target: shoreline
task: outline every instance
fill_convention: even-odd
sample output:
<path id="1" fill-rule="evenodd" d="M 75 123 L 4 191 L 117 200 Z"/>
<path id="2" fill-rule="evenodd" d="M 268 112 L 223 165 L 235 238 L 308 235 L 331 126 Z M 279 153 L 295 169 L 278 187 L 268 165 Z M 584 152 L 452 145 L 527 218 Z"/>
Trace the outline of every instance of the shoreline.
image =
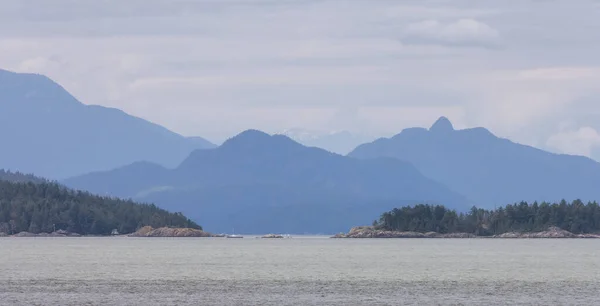
<path id="1" fill-rule="evenodd" d="M 153 228 L 149 226 L 144 226 L 133 233 L 110 235 L 83 235 L 76 233 L 72 233 L 64 230 L 60 230 L 50 233 L 45 232 L 41 233 L 21 232 L 11 235 L 0 231 L 0 238 L 59 238 L 68 237 L 66 238 L 89 237 L 106 238 L 110 237 L 127 238 L 209 238 L 224 238 L 228 236 L 225 234 L 215 234 L 198 229 L 188 228 L 171 228 L 167 227 Z M 259 235 L 255 238 L 268 239 L 278 239 L 291 238 L 284 235 L 269 233 L 271 234 Z"/>
<path id="2" fill-rule="evenodd" d="M 83 235 L 76 233 L 69 232 L 64 230 L 60 230 L 50 233 L 43 232 L 43 233 L 20 232 L 16 234 L 10 235 L 4 232 L 0 233 L 0 238 L 4 237 L 9 238 L 61 238 L 65 237 L 69 238 L 88 237 L 96 237 L 100 238 L 113 237 L 150 237 L 148 238 L 155 237 L 225 237 L 225 235 L 208 233 L 202 230 L 189 228 L 171 228 L 165 227 L 157 228 L 153 228 L 149 226 L 145 226 L 133 233 L 112 235 Z"/>
<path id="3" fill-rule="evenodd" d="M 437 239 L 465 239 L 469 238 L 486 239 L 600 239 L 600 234 L 575 234 L 557 227 L 550 227 L 548 230 L 539 232 L 510 232 L 497 235 L 487 236 L 477 235 L 469 233 L 445 233 L 445 234 L 434 232 L 420 233 L 422 232 L 410 232 L 378 230 L 370 226 L 353 227 L 348 233 L 340 233 L 330 237 L 336 239 L 383 239 L 387 238 L 396 239 Z"/>
<path id="4" fill-rule="evenodd" d="M 339 233 L 332 236 L 324 235 L 323 238 L 338 239 L 448 239 L 600 239 L 600 234 L 577 234 L 555 227 L 550 227 L 546 231 L 536 232 L 510 232 L 497 235 L 478 235 L 460 232 L 454 233 L 395 231 L 380 230 L 370 226 L 360 226 L 352 228 L 348 233 Z M 166 227 L 156 228 L 146 226 L 133 233 L 114 235 L 82 235 L 61 230 L 51 233 L 38 233 L 22 232 L 12 235 L 0 232 L 0 238 L 74 238 L 81 237 L 88 238 L 92 237 L 99 238 L 106 238 L 110 237 L 121 238 L 223 238 L 228 235 L 222 234 L 214 234 L 197 229 L 187 228 L 170 228 Z M 274 234 L 268 234 L 264 235 L 250 235 L 255 238 L 270 239 L 277 239 L 286 238 L 286 236 Z"/>

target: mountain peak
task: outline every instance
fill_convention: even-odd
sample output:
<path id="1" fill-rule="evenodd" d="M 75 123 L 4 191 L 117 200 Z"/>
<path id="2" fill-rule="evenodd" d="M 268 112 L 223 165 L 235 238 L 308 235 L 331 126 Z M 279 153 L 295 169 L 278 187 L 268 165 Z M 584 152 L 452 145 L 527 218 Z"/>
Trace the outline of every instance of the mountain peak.
<path id="1" fill-rule="evenodd" d="M 271 137 L 270 135 L 266 133 L 259 130 L 251 129 L 242 132 L 226 141 L 227 142 L 237 141 L 246 139 L 249 140 L 254 140 L 267 139 Z"/>
<path id="2" fill-rule="evenodd" d="M 429 130 L 432 132 L 445 132 L 454 131 L 454 127 L 450 121 L 447 117 L 442 116 L 431 126 Z"/>
<path id="3" fill-rule="evenodd" d="M 278 147 L 290 145 L 300 145 L 286 136 L 280 135 L 275 135 L 273 136 L 266 133 L 258 130 L 251 129 L 243 132 L 229 139 L 223 143 L 222 148 L 230 148 L 228 147 L 239 149 L 261 148 Z"/>
<path id="4" fill-rule="evenodd" d="M 41 74 L 19 73 L 0 69 L 0 139 L 15 146 L 12 150 L 0 150 L 0 167 L 34 173 L 53 179 L 64 178 L 100 170 L 107 170 L 141 160 L 145 160 L 169 167 L 174 167 L 194 150 L 208 147 L 199 140 L 190 140 L 163 127 L 116 109 L 93 105 L 86 105 L 77 100 L 59 84 Z M 119 146 L 123 150 L 113 150 L 114 145 Z M 56 140 L 48 147 L 48 139 Z M 111 128 L 107 128 L 107 122 L 111 122 Z M 42 145 L 45 150 L 37 150 Z"/>

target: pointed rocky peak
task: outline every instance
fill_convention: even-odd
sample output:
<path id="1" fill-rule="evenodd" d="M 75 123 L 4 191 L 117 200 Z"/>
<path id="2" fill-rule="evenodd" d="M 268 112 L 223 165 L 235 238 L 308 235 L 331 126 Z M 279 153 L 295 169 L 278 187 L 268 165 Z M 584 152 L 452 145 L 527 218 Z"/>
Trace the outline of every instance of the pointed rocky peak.
<path id="1" fill-rule="evenodd" d="M 429 130 L 430 132 L 439 133 L 445 133 L 454 131 L 454 127 L 450 121 L 447 117 L 442 116 L 431 126 Z"/>

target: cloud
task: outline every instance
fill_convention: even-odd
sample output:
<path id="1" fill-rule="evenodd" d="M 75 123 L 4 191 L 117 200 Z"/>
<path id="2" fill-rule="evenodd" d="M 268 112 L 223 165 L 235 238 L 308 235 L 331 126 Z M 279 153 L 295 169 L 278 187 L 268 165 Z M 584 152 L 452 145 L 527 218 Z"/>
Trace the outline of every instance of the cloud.
<path id="1" fill-rule="evenodd" d="M 446 23 L 435 20 L 426 20 L 409 24 L 405 30 L 402 39 L 403 42 L 411 44 L 428 44 L 450 46 L 465 46 L 490 48 L 499 46 L 499 32 L 483 22 L 472 19 L 460 19 L 454 22 Z"/>
<path id="2" fill-rule="evenodd" d="M 524 80 L 545 81 L 568 81 L 572 80 L 579 81 L 583 79 L 598 78 L 600 77 L 600 68 L 594 67 L 552 67 L 548 68 L 529 69 L 518 72 L 518 77 Z"/>
<path id="3" fill-rule="evenodd" d="M 581 0 L 576 3 L 557 1 L 538 3 L 534 0 L 520 2 L 453 0 L 360 1 L 346 0 L 129 0 L 78 1 L 68 0 L 42 1 L 0 0 L 0 68 L 46 74 L 85 103 L 116 107 L 184 134 L 223 139 L 240 130 L 253 127 L 275 132 L 293 126 L 314 129 L 364 131 L 371 134 L 392 135 L 409 126 L 428 126 L 441 115 L 449 116 L 460 127 L 485 126 L 502 136 L 529 144 L 545 144 L 549 136 L 557 130 L 556 121 L 569 120 L 600 130 L 592 121 L 581 121 L 583 115 L 593 117 L 599 96 L 600 36 L 594 29 L 600 26 L 593 1 Z M 573 102 L 587 96 L 590 103 Z M 555 23 L 563 17 L 569 23 Z"/>
<path id="4" fill-rule="evenodd" d="M 18 67 L 18 70 L 24 72 L 45 74 L 44 73 L 52 72 L 60 68 L 64 63 L 60 58 L 55 56 L 47 57 L 37 56 L 39 57 L 29 58 L 21 62 Z"/>
<path id="5" fill-rule="evenodd" d="M 562 153 L 568 154 L 581 155 L 590 157 L 594 150 L 594 148 L 600 146 L 600 134 L 593 128 L 588 126 L 573 130 L 565 130 L 553 135 L 549 137 L 546 143 L 548 147 L 555 149 Z"/>

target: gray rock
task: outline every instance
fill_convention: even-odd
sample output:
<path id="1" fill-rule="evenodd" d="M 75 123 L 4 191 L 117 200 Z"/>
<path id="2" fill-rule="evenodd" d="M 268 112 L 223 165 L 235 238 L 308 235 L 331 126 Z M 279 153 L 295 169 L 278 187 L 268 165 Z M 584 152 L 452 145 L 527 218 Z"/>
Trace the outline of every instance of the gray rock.
<path id="1" fill-rule="evenodd" d="M 574 234 L 570 232 L 554 226 L 551 226 L 546 231 L 538 232 L 512 232 L 506 233 L 499 235 L 493 236 L 493 238 L 600 238 L 600 235 L 592 234 Z"/>
<path id="2" fill-rule="evenodd" d="M 172 228 L 164 227 L 155 229 L 149 226 L 141 227 L 138 231 L 128 236 L 133 237 L 215 237 L 216 235 L 200 230 L 188 228 Z"/>
<path id="3" fill-rule="evenodd" d="M 25 232 L 20 232 L 12 236 L 15 237 L 38 237 L 38 235 L 33 233 L 27 232 L 23 231 Z"/>
<path id="4" fill-rule="evenodd" d="M 403 232 L 379 230 L 373 227 L 365 226 L 352 228 L 347 234 L 341 233 L 334 236 L 331 238 L 475 238 L 482 237 L 467 233 L 452 233 L 444 234 L 433 232 L 422 233 L 416 232 Z M 548 230 L 540 232 L 511 232 L 489 237 L 490 238 L 600 238 L 600 235 L 594 234 L 575 234 L 557 227 L 550 227 Z"/>
<path id="5" fill-rule="evenodd" d="M 284 238 L 282 235 L 275 234 L 268 234 L 261 237 L 262 238 L 266 238 L 270 239 L 277 238 L 275 239 Z"/>

